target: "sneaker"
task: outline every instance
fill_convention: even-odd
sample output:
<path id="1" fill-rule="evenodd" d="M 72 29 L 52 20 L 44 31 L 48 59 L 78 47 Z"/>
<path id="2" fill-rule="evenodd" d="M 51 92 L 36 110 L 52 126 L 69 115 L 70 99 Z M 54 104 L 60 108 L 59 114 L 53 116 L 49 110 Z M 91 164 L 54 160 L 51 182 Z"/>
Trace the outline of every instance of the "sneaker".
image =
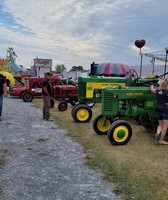
<path id="1" fill-rule="evenodd" d="M 159 144 L 159 134 L 156 133 L 154 136 L 154 144 Z"/>
<path id="2" fill-rule="evenodd" d="M 47 119 L 43 118 L 43 120 L 48 121 L 54 121 L 51 119 Z"/>
<path id="3" fill-rule="evenodd" d="M 49 119 L 46 121 L 53 121 L 53 119 Z"/>

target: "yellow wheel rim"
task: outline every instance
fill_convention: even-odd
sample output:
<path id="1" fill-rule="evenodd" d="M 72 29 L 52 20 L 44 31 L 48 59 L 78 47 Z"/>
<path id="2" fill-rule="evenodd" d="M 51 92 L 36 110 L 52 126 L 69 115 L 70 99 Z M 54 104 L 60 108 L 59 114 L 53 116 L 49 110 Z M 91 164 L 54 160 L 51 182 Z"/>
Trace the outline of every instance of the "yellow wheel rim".
<path id="1" fill-rule="evenodd" d="M 127 127 L 122 125 L 123 126 L 119 126 L 114 130 L 113 135 L 115 141 L 119 142 L 123 142 L 127 139 L 129 135 L 129 131 Z"/>
<path id="2" fill-rule="evenodd" d="M 88 119 L 89 118 L 89 114 L 88 110 L 83 108 L 84 109 L 79 109 L 77 112 L 76 116 L 79 121 L 84 121 Z"/>
<path id="3" fill-rule="evenodd" d="M 99 131 L 103 132 L 107 132 L 110 127 L 111 123 L 110 120 L 106 120 L 106 121 L 105 123 L 103 118 L 102 118 L 100 119 L 99 119 L 97 123 L 97 127 L 99 130 Z"/>

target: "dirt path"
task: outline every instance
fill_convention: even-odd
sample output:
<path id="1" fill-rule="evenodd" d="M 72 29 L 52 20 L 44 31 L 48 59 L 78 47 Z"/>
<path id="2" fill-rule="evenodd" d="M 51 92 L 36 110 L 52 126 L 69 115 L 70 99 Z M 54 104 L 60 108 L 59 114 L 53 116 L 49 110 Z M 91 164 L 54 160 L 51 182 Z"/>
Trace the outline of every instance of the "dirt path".
<path id="1" fill-rule="evenodd" d="M 96 172 L 87 167 L 84 163 L 84 154 L 80 145 L 72 141 L 64 135 L 64 131 L 59 129 L 58 125 L 53 122 L 47 122 L 42 120 L 42 111 L 36 108 L 30 103 L 25 103 L 20 99 L 16 99 L 9 97 L 4 98 L 3 119 L 0 123 L 0 147 L 6 148 L 10 151 L 4 155 L 7 159 L 7 164 L 6 164 L 0 168 L 0 175 L 1 179 L 0 181 L 3 186 L 3 192 L 0 197 L 3 200 L 82 200 L 118 200 L 119 198 L 112 192 L 111 185 L 104 181 L 101 176 Z"/>

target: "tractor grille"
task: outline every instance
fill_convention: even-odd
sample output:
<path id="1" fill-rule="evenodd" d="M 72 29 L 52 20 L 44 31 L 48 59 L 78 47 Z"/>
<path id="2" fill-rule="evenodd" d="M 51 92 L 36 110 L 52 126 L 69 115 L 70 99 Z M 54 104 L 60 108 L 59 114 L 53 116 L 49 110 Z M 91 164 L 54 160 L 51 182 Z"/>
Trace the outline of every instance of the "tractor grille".
<path id="1" fill-rule="evenodd" d="M 102 91 L 102 114 L 107 116 L 116 115 L 118 112 L 118 105 L 119 107 L 118 97 L 117 99 L 118 95 L 114 92 L 116 91 L 113 91 L 109 88 L 103 88 Z"/>
<path id="2" fill-rule="evenodd" d="M 111 93 L 106 92 L 104 95 L 104 110 L 109 111 L 113 110 L 112 109 L 112 104 L 113 94 Z"/>
<path id="3" fill-rule="evenodd" d="M 102 114 L 108 116 L 112 116 L 110 115 L 114 112 L 112 111 L 116 112 L 117 108 L 114 108 L 117 106 L 115 102 L 117 101 L 114 99 L 114 93 L 110 92 L 106 91 L 108 90 L 103 90 L 102 95 Z"/>

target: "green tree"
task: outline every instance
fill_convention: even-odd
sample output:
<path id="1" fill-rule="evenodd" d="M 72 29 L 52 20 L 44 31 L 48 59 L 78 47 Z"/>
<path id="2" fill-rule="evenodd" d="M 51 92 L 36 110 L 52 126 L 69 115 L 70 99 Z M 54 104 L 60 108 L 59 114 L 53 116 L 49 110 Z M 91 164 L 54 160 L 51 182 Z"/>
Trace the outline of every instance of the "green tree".
<path id="1" fill-rule="evenodd" d="M 73 71 L 84 71 L 83 66 L 72 66 L 72 69 L 71 67 L 70 72 Z"/>
<path id="2" fill-rule="evenodd" d="M 64 64 L 57 64 L 55 67 L 55 72 L 59 74 L 60 74 L 64 71 L 66 71 L 66 68 Z"/>
<path id="3" fill-rule="evenodd" d="M 78 66 L 78 71 L 84 71 L 84 70 L 83 66 Z"/>

